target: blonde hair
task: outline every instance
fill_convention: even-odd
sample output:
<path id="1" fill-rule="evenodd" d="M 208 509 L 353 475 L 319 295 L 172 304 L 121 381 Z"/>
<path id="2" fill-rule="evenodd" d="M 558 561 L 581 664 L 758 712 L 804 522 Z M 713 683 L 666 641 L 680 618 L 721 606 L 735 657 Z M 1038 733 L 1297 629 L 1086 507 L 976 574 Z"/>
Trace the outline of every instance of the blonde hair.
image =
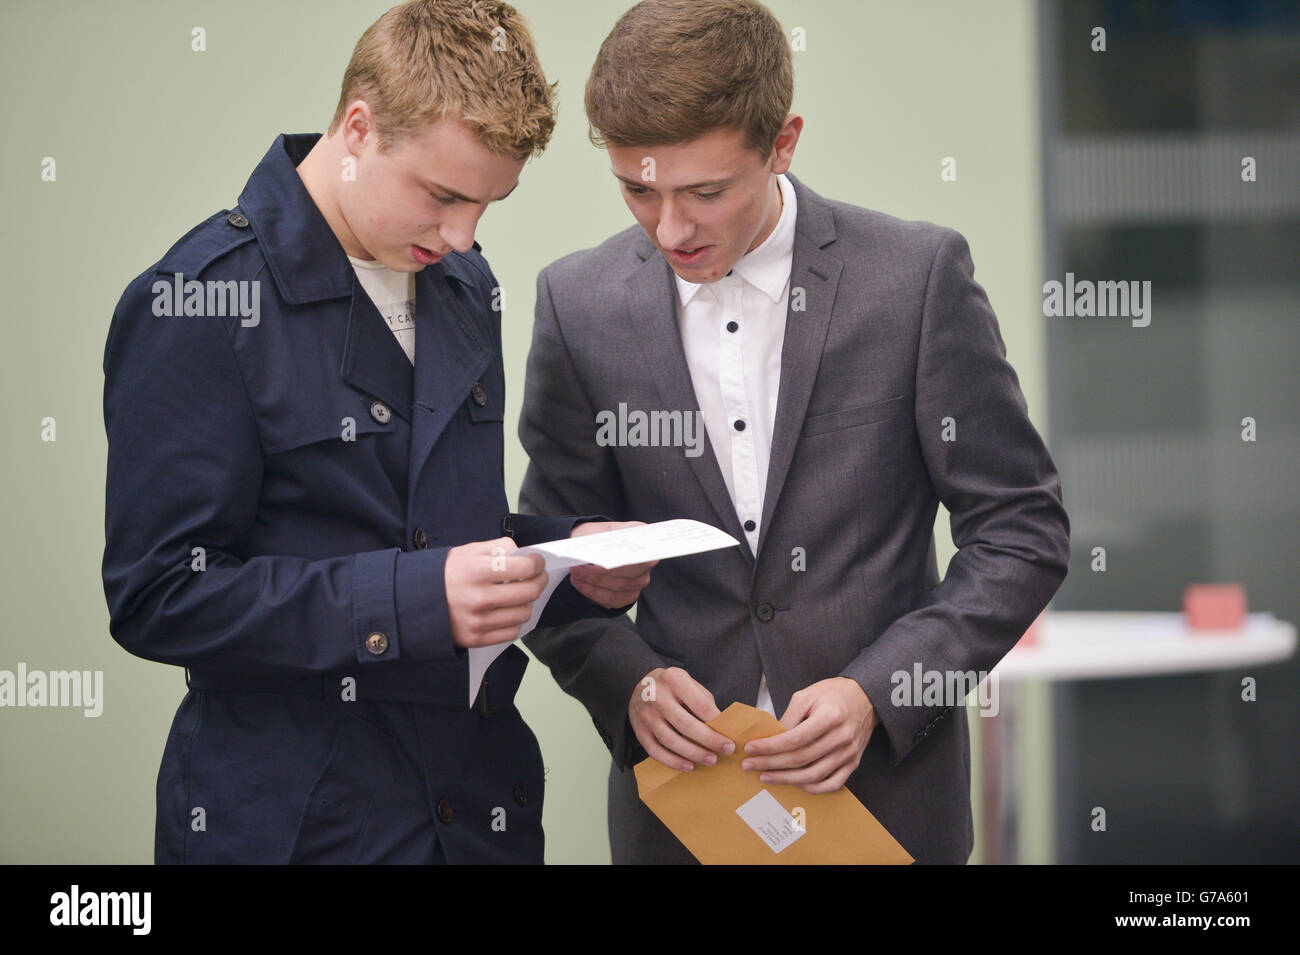
<path id="1" fill-rule="evenodd" d="M 547 85 L 526 21 L 514 8 L 498 0 L 411 0 L 387 11 L 364 32 L 356 45 L 343 78 L 340 98 L 328 132 L 332 135 L 342 123 L 349 105 L 359 98 L 368 103 L 375 118 L 382 153 L 420 133 L 430 123 L 447 116 L 463 119 L 487 149 L 519 159 L 542 154 L 555 125 L 555 84 Z"/>

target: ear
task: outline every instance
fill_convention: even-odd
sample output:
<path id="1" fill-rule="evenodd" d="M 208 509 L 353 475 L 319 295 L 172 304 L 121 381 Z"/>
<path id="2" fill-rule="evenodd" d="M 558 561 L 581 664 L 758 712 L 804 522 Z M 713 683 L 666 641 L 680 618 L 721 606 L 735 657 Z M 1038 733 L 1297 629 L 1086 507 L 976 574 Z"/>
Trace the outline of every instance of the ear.
<path id="1" fill-rule="evenodd" d="M 791 166 L 795 148 L 803 126 L 803 118 L 795 114 L 789 114 L 786 119 L 774 143 L 772 160 L 773 164 L 772 172 L 779 175 L 787 171 Z"/>

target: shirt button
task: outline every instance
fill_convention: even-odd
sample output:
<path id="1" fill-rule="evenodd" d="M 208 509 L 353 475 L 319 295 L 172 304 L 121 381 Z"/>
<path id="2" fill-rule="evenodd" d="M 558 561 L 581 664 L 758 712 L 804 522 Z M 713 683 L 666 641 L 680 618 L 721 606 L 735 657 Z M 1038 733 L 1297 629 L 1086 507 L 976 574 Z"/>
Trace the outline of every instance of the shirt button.
<path id="1" fill-rule="evenodd" d="M 513 793 L 513 797 L 516 803 L 520 806 L 525 806 L 528 802 L 528 796 L 526 788 L 522 782 L 517 782 L 514 786 Z"/>
<path id="2" fill-rule="evenodd" d="M 745 421 L 739 419 L 733 423 L 734 429 L 739 432 L 745 430 L 746 426 Z"/>
<path id="3" fill-rule="evenodd" d="M 737 332 L 739 327 L 737 322 L 733 321 L 729 321 L 726 326 L 727 331 L 733 333 Z"/>
<path id="4" fill-rule="evenodd" d="M 427 532 L 423 528 L 417 527 L 413 534 L 413 542 L 415 547 L 422 550 L 428 547 L 429 540 Z"/>
<path id="5" fill-rule="evenodd" d="M 752 520 L 746 520 L 743 525 L 745 531 L 752 532 L 756 527 L 756 522 Z"/>
<path id="6" fill-rule="evenodd" d="M 386 405 L 378 401 L 374 401 L 370 406 L 369 410 L 372 417 L 378 424 L 387 424 L 391 419 L 391 411 Z"/>
<path id="7" fill-rule="evenodd" d="M 450 801 L 444 798 L 439 801 L 436 808 L 437 815 L 442 822 L 449 823 L 452 821 L 454 813 Z"/>
<path id="8" fill-rule="evenodd" d="M 484 407 L 488 401 L 488 395 L 486 390 L 481 383 L 475 383 L 471 391 L 471 397 L 475 404 L 480 407 Z"/>
<path id="9" fill-rule="evenodd" d="M 385 634 L 378 632 L 372 632 L 368 637 L 366 641 L 366 646 L 369 652 L 374 655 L 381 655 L 385 653 L 389 646 L 389 641 Z"/>
<path id="10" fill-rule="evenodd" d="M 774 609 L 770 603 L 762 603 L 756 610 L 756 615 L 761 622 L 768 622 L 772 620 L 774 616 Z"/>
<path id="11" fill-rule="evenodd" d="M 249 227 L 249 221 L 246 216 L 239 212 L 231 212 L 227 217 L 227 221 L 234 227 L 243 229 Z"/>

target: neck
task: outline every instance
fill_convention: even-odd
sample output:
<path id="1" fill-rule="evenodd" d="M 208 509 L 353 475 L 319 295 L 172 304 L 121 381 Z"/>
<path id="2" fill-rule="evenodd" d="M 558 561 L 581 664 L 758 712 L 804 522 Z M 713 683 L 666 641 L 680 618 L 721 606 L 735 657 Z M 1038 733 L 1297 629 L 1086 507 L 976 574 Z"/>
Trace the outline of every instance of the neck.
<path id="1" fill-rule="evenodd" d="M 776 198 L 773 209 L 758 236 L 746 252 L 747 254 L 760 246 L 774 230 L 780 219 L 783 209 L 783 194 L 776 176 L 771 176 L 771 187 L 775 190 Z"/>
<path id="2" fill-rule="evenodd" d="M 321 137 L 298 166 L 296 170 L 307 191 L 346 253 L 358 259 L 369 260 L 373 258 L 359 243 L 349 227 L 342 212 L 338 193 L 341 177 L 342 160 L 349 155 L 340 137 L 326 135 Z"/>

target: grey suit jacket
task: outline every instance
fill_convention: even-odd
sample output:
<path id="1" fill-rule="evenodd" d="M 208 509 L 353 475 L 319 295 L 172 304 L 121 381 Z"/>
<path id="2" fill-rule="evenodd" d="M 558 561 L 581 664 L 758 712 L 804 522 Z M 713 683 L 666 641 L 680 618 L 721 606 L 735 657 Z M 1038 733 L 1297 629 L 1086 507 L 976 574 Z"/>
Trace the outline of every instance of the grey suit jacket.
<path id="1" fill-rule="evenodd" d="M 524 641 L 569 693 L 584 704 L 611 753 L 609 825 L 614 862 L 691 861 L 690 855 L 640 801 L 629 765 L 643 755 L 627 720 L 628 704 L 641 678 L 657 666 L 681 666 L 712 692 L 719 707 L 754 702 L 764 673 L 778 717 L 796 691 L 831 676 L 846 676 L 860 683 L 881 720 L 847 786 L 919 862 L 966 863 L 973 847 L 968 726 L 964 707 L 902 700 L 897 673 L 988 672 L 1016 642 L 1059 587 L 1067 571 L 1069 525 L 1054 464 L 1034 427 L 964 238 L 953 230 L 823 199 L 791 176 L 797 195 L 796 235 L 773 440 L 757 554 L 750 551 L 710 445 L 698 457 L 672 446 L 608 446 L 596 440 L 598 411 L 698 411 L 677 325 L 672 270 L 638 225 L 550 265 L 541 273 L 519 436 L 531 460 L 519 500 L 524 513 L 602 513 L 616 520 L 698 519 L 728 531 L 742 546 L 660 563 L 640 600 L 637 617 L 591 620 L 535 632 Z M 949 509 L 956 552 L 941 583 L 937 573 L 932 527 L 940 500 Z"/>

